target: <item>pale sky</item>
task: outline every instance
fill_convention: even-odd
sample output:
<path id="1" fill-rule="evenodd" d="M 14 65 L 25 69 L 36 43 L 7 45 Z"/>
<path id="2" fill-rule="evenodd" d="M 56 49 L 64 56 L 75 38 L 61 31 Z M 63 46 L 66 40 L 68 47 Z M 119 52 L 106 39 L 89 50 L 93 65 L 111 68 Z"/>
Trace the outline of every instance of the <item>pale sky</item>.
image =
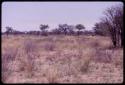
<path id="1" fill-rule="evenodd" d="M 86 28 L 86 30 L 91 30 L 91 29 L 97 21 L 98 22 L 103 15 L 103 11 L 107 8 L 118 4 L 123 2 L 103 2 L 105 1 L 101 2 L 95 1 L 97 2 L 3 2 L 2 5 L 2 31 L 3 31 L 7 30 L 4 28 L 7 26 L 14 27 L 12 28 L 21 31 L 37 30 L 41 30 L 39 28 L 40 24 L 48 24 L 51 30 L 58 27 L 58 24 L 65 24 L 65 23 L 70 25 L 83 24 Z"/>

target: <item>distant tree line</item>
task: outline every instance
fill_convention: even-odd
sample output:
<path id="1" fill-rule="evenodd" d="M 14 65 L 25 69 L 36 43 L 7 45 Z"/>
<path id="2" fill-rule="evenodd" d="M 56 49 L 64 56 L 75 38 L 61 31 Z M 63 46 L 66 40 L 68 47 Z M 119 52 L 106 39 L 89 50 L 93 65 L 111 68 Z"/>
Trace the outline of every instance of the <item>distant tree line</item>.
<path id="1" fill-rule="evenodd" d="M 26 32 L 21 32 L 13 29 L 12 27 L 6 27 L 6 32 L 2 33 L 5 34 L 10 35 L 8 34 L 13 35 L 23 34 L 32 35 L 41 35 L 45 36 L 50 35 L 57 35 L 61 34 L 68 35 L 79 35 L 88 34 L 86 33 L 91 34 L 94 32 L 90 32 L 83 30 L 85 29 L 84 25 L 80 24 L 77 24 L 76 26 L 65 24 L 60 24 L 59 23 L 58 28 L 53 29 L 50 31 L 46 30 L 49 29 L 49 25 L 41 24 L 39 28 L 41 30 L 39 31 L 26 31 L 28 32 L 24 31 Z"/>

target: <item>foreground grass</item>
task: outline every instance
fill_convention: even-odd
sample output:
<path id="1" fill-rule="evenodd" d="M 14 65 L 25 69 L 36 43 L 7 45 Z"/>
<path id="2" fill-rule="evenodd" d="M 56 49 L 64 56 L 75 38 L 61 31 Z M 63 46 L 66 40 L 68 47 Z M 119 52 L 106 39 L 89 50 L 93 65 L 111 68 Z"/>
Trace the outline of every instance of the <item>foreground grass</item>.
<path id="1" fill-rule="evenodd" d="M 23 36 L 19 35 L 19 36 L 8 36 L 3 35 L 2 38 L 2 81 L 5 83 L 122 83 L 123 79 L 123 49 L 121 48 L 117 49 L 111 48 L 112 45 L 110 40 L 108 37 L 94 36 L 66 36 L 62 35 L 54 36 L 27 36 L 23 35 Z"/>

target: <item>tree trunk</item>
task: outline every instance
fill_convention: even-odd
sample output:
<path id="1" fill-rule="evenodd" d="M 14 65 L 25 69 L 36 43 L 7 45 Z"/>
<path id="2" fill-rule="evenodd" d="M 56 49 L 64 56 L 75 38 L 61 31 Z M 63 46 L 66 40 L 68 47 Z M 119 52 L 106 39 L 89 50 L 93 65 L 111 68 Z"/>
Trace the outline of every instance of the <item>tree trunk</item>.
<path id="1" fill-rule="evenodd" d="M 79 35 L 79 30 L 77 33 L 78 37 Z"/>
<path id="2" fill-rule="evenodd" d="M 124 43 L 123 40 L 123 34 L 121 32 L 121 46 L 122 48 Z"/>

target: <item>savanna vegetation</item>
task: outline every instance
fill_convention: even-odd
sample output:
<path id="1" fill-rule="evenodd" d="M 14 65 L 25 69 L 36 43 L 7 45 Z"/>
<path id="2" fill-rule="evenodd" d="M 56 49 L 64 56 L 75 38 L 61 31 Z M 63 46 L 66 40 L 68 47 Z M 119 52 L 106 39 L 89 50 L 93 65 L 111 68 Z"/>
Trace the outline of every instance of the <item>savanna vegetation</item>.
<path id="1" fill-rule="evenodd" d="M 107 9 L 104 13 L 105 17 L 101 18 L 100 22 L 96 23 L 94 27 L 93 26 L 93 31 L 85 31 L 86 27 L 82 24 L 71 25 L 65 24 L 59 24 L 58 27 L 50 31 L 46 30 L 49 29 L 49 25 L 41 24 L 39 28 L 40 31 L 33 31 L 21 32 L 16 30 L 11 27 L 6 27 L 6 32 L 2 33 L 2 68 L 2 81 L 5 83 L 122 83 L 123 81 L 123 9 L 122 5 L 118 5 Z"/>

